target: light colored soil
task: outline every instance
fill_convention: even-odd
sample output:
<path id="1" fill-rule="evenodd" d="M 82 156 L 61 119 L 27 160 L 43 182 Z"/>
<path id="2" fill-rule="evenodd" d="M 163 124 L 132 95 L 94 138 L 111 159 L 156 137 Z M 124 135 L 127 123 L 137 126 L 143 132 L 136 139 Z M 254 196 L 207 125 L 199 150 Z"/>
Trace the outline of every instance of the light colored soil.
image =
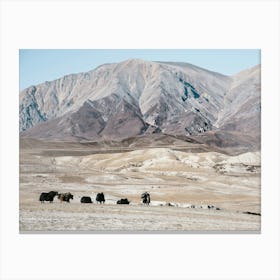
<path id="1" fill-rule="evenodd" d="M 67 204 L 56 202 L 52 204 L 46 203 L 42 205 L 38 203 L 32 206 L 23 204 L 20 210 L 20 231 L 73 231 L 77 230 L 82 231 L 157 231 L 207 231 L 205 230 L 232 231 L 236 230 L 241 231 L 260 230 L 260 217 L 241 213 L 232 213 L 228 211 L 220 211 L 204 209 L 192 209 L 176 207 L 160 206 L 126 205 L 118 205 L 108 204 L 102 205 L 73 203 Z"/>
<path id="2" fill-rule="evenodd" d="M 167 148 L 152 148 L 133 151 L 96 153 L 88 147 L 84 154 L 77 145 L 65 146 L 59 143 L 59 153 L 53 143 L 50 147 L 32 149 L 32 145 L 20 148 L 20 215 L 19 228 L 21 232 L 32 231 L 80 230 L 101 231 L 138 231 L 169 231 L 216 230 L 221 231 L 244 230 L 260 231 L 261 225 L 260 216 L 242 213 L 247 211 L 257 213 L 261 213 L 260 196 L 260 164 L 256 153 L 235 158 L 214 152 L 204 153 L 187 153 Z M 63 192 L 70 191 L 74 196 L 74 200 L 69 203 L 61 203 L 55 199 L 54 203 L 42 203 L 38 201 L 40 193 L 52 190 Z M 79 199 L 83 196 L 90 196 L 94 200 L 97 193 L 101 191 L 105 193 L 106 201 L 105 205 L 89 204 L 81 204 Z M 151 194 L 152 204 L 148 207 L 141 205 L 140 195 L 146 190 Z M 121 198 L 127 198 L 131 201 L 131 205 L 116 205 L 116 201 Z M 250 160 L 254 166 L 254 171 L 248 171 L 249 166 L 246 161 Z M 222 165 L 222 171 L 217 170 L 216 164 Z M 215 209 L 207 209 L 207 205 L 213 205 Z M 170 202 L 174 207 L 166 206 Z M 189 208 L 192 203 L 196 208 Z M 75 149 L 79 149 L 79 153 L 75 153 Z"/>

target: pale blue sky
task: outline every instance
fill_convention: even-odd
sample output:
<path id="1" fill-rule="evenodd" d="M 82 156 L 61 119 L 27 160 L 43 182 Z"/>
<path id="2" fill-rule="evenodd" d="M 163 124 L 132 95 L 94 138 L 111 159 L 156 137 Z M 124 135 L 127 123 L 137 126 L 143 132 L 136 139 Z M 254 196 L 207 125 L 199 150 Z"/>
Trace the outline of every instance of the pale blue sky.
<path id="1" fill-rule="evenodd" d="M 64 49 L 48 49 L 44 50 L 34 49 L 20 49 L 19 54 L 20 86 L 20 90 L 33 85 L 56 79 L 68 74 L 88 71 L 93 69 L 102 64 L 106 63 L 119 62 L 128 59 L 137 58 L 152 61 L 167 61 L 186 62 L 214 71 L 227 75 L 231 75 L 250 67 L 260 64 L 260 50 L 252 49 L 235 49 L 229 50 L 221 49 L 202 49 L 198 50 L 184 49 L 162 49 L 158 50 L 154 49 L 126 50 L 127 49 L 117 50 L 112 49 L 96 50 L 90 50 L 82 49 L 78 50 Z"/>

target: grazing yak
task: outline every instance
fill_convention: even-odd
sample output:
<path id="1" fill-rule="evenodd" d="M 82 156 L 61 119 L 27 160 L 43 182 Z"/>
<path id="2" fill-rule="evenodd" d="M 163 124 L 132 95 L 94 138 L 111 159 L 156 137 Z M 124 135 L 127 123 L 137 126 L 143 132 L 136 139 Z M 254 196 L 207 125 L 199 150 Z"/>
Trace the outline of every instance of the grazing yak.
<path id="1" fill-rule="evenodd" d="M 58 192 L 54 191 L 51 191 L 47 193 L 46 192 L 42 192 L 39 198 L 39 202 L 40 200 L 42 204 L 45 201 L 49 201 L 51 204 L 53 201 L 55 196 L 58 195 Z"/>
<path id="2" fill-rule="evenodd" d="M 73 201 L 73 195 L 69 192 L 66 193 L 62 193 L 58 194 L 58 200 L 59 198 L 61 202 L 64 201 L 68 202 L 69 204 L 71 198 Z"/>
<path id="3" fill-rule="evenodd" d="M 117 204 L 128 204 L 131 202 L 127 200 L 129 199 L 126 198 L 125 199 L 121 199 L 117 201 Z"/>
<path id="4" fill-rule="evenodd" d="M 99 192 L 96 196 L 96 198 L 97 204 L 99 201 L 100 205 L 101 203 L 105 203 L 105 197 L 102 191 L 100 194 Z"/>
<path id="5" fill-rule="evenodd" d="M 80 201 L 82 203 L 92 203 L 91 197 L 85 196 L 83 196 Z"/>
<path id="6" fill-rule="evenodd" d="M 145 205 L 149 205 L 150 203 L 150 194 L 147 192 L 146 192 L 142 194 L 141 197 L 142 201 Z"/>

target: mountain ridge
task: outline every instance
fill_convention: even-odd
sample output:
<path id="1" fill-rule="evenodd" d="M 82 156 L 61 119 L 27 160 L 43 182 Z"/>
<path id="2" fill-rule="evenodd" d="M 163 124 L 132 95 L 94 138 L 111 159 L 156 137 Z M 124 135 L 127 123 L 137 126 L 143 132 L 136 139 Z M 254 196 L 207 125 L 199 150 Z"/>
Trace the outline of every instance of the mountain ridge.
<path id="1" fill-rule="evenodd" d="M 260 87 L 260 64 L 240 72 L 232 76 L 223 75 L 188 63 L 168 62 L 153 62 L 136 59 L 130 59 L 119 63 L 103 64 L 90 71 L 67 75 L 53 81 L 42 83 L 36 86 L 31 86 L 20 92 L 19 112 L 20 122 L 20 136 L 42 139 L 78 140 L 82 138 L 92 141 L 100 141 L 105 139 L 116 140 L 122 140 L 126 138 L 153 133 L 163 133 L 173 135 L 181 135 L 198 137 L 211 132 L 236 131 L 256 136 L 256 146 L 260 141 Z"/>

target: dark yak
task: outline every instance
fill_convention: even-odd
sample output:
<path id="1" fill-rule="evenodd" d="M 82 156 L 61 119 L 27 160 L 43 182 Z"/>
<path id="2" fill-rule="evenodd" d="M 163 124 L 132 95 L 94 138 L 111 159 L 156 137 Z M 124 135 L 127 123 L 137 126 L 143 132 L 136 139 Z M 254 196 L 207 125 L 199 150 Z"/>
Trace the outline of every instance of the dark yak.
<path id="1" fill-rule="evenodd" d="M 100 203 L 101 205 L 101 203 L 105 203 L 105 197 L 103 193 L 102 191 L 102 193 L 98 193 L 96 196 L 96 201 Z"/>
<path id="2" fill-rule="evenodd" d="M 149 205 L 150 201 L 150 194 L 147 192 L 146 192 L 142 194 L 141 197 L 142 201 L 145 205 Z"/>
<path id="3" fill-rule="evenodd" d="M 126 198 L 125 199 L 121 199 L 117 201 L 117 204 L 128 204 L 131 202 L 127 200 L 129 199 Z"/>
<path id="4" fill-rule="evenodd" d="M 82 203 L 92 203 L 91 197 L 85 196 L 83 196 L 80 201 Z"/>
<path id="5" fill-rule="evenodd" d="M 73 201 L 73 195 L 69 192 L 67 193 L 62 193 L 58 194 L 58 200 L 59 198 L 61 202 L 64 201 L 68 202 L 69 204 L 71 198 Z"/>
<path id="6" fill-rule="evenodd" d="M 51 204 L 53 201 L 55 196 L 58 195 L 58 192 L 54 191 L 51 191 L 47 193 L 46 192 L 42 192 L 39 198 L 39 202 L 40 200 L 42 204 L 45 201 L 49 201 Z"/>

